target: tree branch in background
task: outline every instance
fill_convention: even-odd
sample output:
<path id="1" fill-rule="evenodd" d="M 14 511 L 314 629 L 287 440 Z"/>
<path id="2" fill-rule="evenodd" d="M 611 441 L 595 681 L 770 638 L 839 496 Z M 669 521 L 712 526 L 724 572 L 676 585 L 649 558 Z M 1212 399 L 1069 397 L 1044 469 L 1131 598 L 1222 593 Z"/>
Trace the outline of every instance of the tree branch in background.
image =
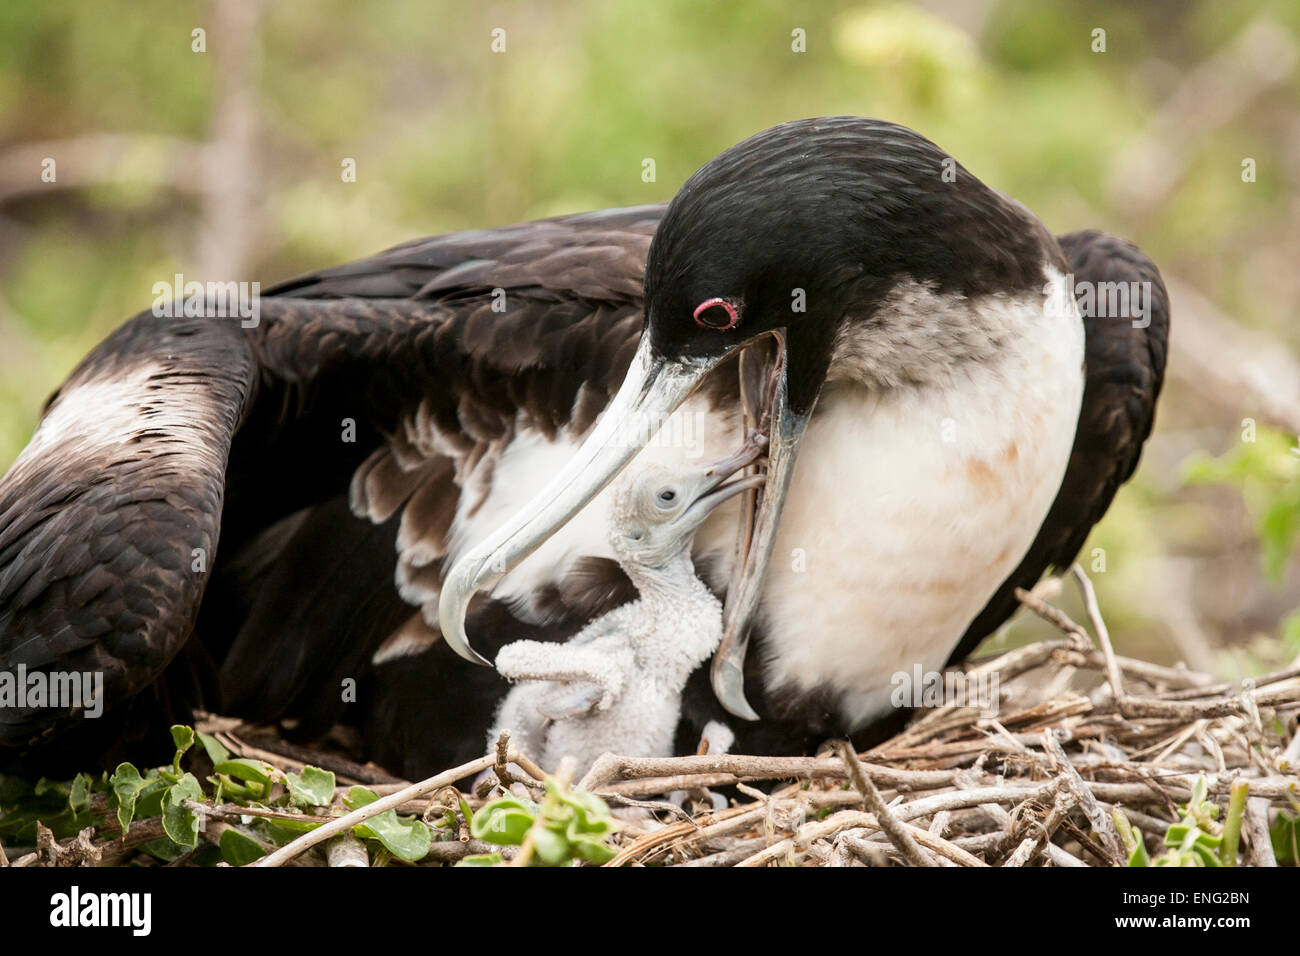
<path id="1" fill-rule="evenodd" d="M 1256 99 L 1287 80 L 1300 56 L 1294 37 L 1270 16 L 1258 16 L 1222 48 L 1191 71 L 1151 121 L 1145 133 L 1119 154 L 1110 173 L 1107 191 L 1112 207 L 1130 210 L 1134 219 L 1142 219 L 1166 200 L 1182 178 L 1196 152 L 1195 147 L 1248 109 Z"/>

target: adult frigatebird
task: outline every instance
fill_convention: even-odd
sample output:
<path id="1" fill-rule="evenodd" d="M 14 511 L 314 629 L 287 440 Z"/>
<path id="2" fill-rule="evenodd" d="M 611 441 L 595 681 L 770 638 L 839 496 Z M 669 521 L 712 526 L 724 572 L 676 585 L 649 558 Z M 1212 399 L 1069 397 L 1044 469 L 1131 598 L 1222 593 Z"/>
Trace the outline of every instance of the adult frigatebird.
<path id="1" fill-rule="evenodd" d="M 722 457 L 754 422 L 769 430 L 767 482 L 758 500 L 717 510 L 695 540 L 696 568 L 727 601 L 727 633 L 712 672 L 719 699 L 741 716 L 736 750 L 773 749 L 867 726 L 888 710 L 891 675 L 961 657 L 1014 610 L 1013 589 L 1070 560 L 1134 467 L 1150 429 L 1163 372 L 1169 307 L 1156 267 L 1131 244 L 1093 231 L 1055 238 L 1020 204 L 987 187 L 921 135 L 891 123 L 844 117 L 784 123 L 732 147 L 696 172 L 669 205 L 615 210 L 426 239 L 282 285 L 264 296 L 255 329 L 227 319 L 136 316 L 93 351 L 52 397 L 34 438 L 0 483 L 0 669 L 103 671 L 108 705 L 120 715 L 201 702 L 259 718 L 291 717 L 306 734 L 362 707 L 375 746 L 419 749 L 426 764 L 476 750 L 505 683 L 449 653 L 473 657 L 467 634 L 490 652 L 519 637 L 561 638 L 632 596 L 605 540 L 609 504 L 600 490 L 634 455 L 665 462 Z M 29 748 L 83 722 L 74 707 L 0 707 L 0 743 Z M 1141 315 L 1079 314 L 1073 297 L 1104 283 L 1147 283 Z M 685 741 L 722 712 L 701 671 L 684 701 Z"/>

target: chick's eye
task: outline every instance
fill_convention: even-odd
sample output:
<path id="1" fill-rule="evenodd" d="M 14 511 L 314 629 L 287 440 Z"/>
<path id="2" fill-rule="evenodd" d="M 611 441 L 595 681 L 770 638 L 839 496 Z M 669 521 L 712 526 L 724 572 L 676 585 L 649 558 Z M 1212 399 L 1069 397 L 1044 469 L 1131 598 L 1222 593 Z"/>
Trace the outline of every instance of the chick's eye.
<path id="1" fill-rule="evenodd" d="M 668 504 L 672 503 L 676 497 L 676 492 L 670 489 L 665 489 L 659 493 L 658 498 L 661 503 Z"/>
<path id="2" fill-rule="evenodd" d="M 737 325 L 739 321 L 739 310 L 736 305 L 726 299 L 716 297 L 705 300 L 698 305 L 693 313 L 695 322 L 702 327 L 718 330 L 727 330 Z"/>

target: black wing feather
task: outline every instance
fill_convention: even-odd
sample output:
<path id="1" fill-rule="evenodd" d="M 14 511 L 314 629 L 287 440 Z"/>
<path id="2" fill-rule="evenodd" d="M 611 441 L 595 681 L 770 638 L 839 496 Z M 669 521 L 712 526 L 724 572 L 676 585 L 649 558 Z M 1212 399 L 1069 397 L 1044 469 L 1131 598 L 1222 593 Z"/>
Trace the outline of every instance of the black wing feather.
<path id="1" fill-rule="evenodd" d="M 235 325 L 198 319 L 162 319 L 144 313 L 112 334 L 82 362 L 48 403 L 43 427 L 0 482 L 0 671 L 16 669 L 103 672 L 105 698 L 118 701 L 147 687 L 179 650 L 193 625 L 203 590 L 203 576 L 192 571 L 196 558 L 211 559 L 216 553 L 228 446 L 254 388 L 253 355 Z M 0 743 L 19 744 L 76 720 L 74 708 L 0 707 Z M 102 396 L 102 406 L 77 404 L 87 397 Z"/>
<path id="2" fill-rule="evenodd" d="M 662 206 L 603 212 L 419 240 L 367 259 L 284 283 L 263 296 L 259 326 L 244 330 L 235 319 L 134 317 L 100 344 L 52 398 L 37 435 L 0 482 L 0 667 L 104 671 L 110 706 L 152 685 L 193 632 L 210 579 L 221 606 L 207 605 L 200 630 L 215 660 L 226 659 L 226 683 L 267 713 L 283 711 L 297 681 L 321 677 L 321 660 L 355 634 L 356 616 L 309 614 L 312 599 L 337 601 L 347 565 L 277 560 L 369 538 L 336 499 L 358 470 L 382 450 L 440 480 L 453 499 L 455 472 L 425 449 L 414 462 L 408 425 L 417 417 L 464 442 L 456 454 L 470 461 L 487 439 L 503 440 L 521 409 L 545 427 L 578 426 L 617 388 L 639 336 L 645 255 Z M 78 722 L 74 711 L 47 708 L 0 708 L 0 744 L 23 747 Z M 390 621 L 400 608 L 391 580 L 399 555 L 389 549 L 387 560 L 352 578 L 376 621 Z M 258 600 L 267 579 L 295 598 L 296 614 L 282 621 L 274 601 Z M 105 411 L 84 427 L 58 418 L 61 403 L 81 402 Z M 341 666 L 352 667 L 381 636 L 363 635 Z M 586 407 L 575 399 L 582 379 L 595 394 Z M 356 441 L 342 441 L 343 419 L 355 422 Z M 206 555 L 206 571 L 192 570 L 196 548 Z M 493 310 L 497 288 L 506 293 L 506 312 Z M 266 667 L 268 656 L 287 666 Z"/>

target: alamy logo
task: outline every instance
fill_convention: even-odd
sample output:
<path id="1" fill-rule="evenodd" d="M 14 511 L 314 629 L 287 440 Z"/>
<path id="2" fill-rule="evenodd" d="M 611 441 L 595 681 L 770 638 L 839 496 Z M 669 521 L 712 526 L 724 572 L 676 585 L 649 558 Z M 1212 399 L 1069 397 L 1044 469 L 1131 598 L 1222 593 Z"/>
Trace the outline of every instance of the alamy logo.
<path id="1" fill-rule="evenodd" d="M 899 671 L 892 676 L 891 704 L 896 708 L 953 706 L 960 707 L 978 707 L 982 717 L 996 717 L 999 705 L 999 675 L 995 672 L 922 671 L 921 664 L 915 664 L 911 672 Z"/>
<path id="2" fill-rule="evenodd" d="M 1072 301 L 1076 303 L 1082 318 L 1116 318 L 1131 320 L 1133 328 L 1148 328 L 1151 318 L 1152 283 L 1148 281 L 1114 282 L 1094 282 L 1076 279 L 1073 274 L 1066 274 L 1064 284 L 1054 281 L 1047 283 L 1043 290 L 1048 299 L 1046 305 L 1052 315 L 1065 308 Z"/>
<path id="3" fill-rule="evenodd" d="M 103 713 L 103 672 L 49 671 L 28 671 L 25 665 L 19 664 L 14 671 L 0 671 L 0 708 L 73 708 L 82 710 L 85 718 L 97 718 Z"/>
<path id="4" fill-rule="evenodd" d="M 51 896 L 50 925 L 56 927 L 130 927 L 134 936 L 148 936 L 151 931 L 151 894 L 147 892 L 122 893 L 82 893 L 77 885 L 73 885 L 68 893 L 57 893 Z"/>
<path id="5" fill-rule="evenodd" d="M 155 297 L 151 310 L 153 315 L 167 318 L 190 317 L 210 318 L 239 317 L 243 328 L 254 328 L 260 323 L 260 282 L 211 282 L 185 281 L 183 274 L 176 273 L 171 284 L 162 280 L 153 284 L 152 292 Z"/>
<path id="6" fill-rule="evenodd" d="M 707 419 L 706 414 L 701 411 L 689 412 L 679 411 L 669 415 L 637 415 L 622 425 L 609 444 L 615 447 L 632 448 L 663 448 L 686 449 L 688 459 L 702 456 L 701 440 Z"/>

